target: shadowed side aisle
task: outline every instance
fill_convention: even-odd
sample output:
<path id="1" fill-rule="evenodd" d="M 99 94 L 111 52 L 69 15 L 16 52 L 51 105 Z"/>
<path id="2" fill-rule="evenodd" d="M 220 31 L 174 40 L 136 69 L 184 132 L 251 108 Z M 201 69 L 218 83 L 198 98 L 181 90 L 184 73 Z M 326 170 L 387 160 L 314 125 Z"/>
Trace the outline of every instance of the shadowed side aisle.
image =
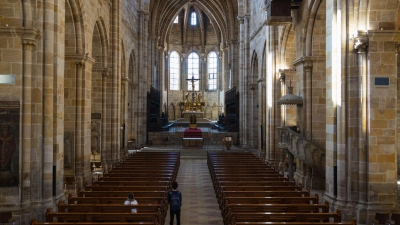
<path id="1" fill-rule="evenodd" d="M 181 214 L 181 225 L 223 225 L 223 221 L 217 201 L 208 168 L 206 159 L 181 159 L 177 180 L 179 186 L 178 188 L 182 193 L 183 202 Z M 165 225 L 169 225 L 169 212 L 168 212 L 165 223 Z M 173 223 L 176 224 L 176 218 Z"/>

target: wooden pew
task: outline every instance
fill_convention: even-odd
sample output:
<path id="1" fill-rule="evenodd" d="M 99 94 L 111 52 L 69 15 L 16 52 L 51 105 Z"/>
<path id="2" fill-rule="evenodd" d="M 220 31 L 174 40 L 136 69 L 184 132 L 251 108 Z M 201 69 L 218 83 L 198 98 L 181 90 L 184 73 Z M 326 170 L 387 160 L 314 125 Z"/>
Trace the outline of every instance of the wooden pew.
<path id="1" fill-rule="evenodd" d="M 224 200 L 228 197 L 307 197 L 311 196 L 309 190 L 295 191 L 281 191 L 277 190 L 275 191 L 226 191 L 222 192 L 222 198 L 218 198 L 218 203 L 222 206 L 226 205 L 226 200 Z"/>
<path id="2" fill-rule="evenodd" d="M 129 180 L 109 181 L 96 181 L 91 184 L 93 185 L 86 185 L 89 186 L 168 186 L 171 181 L 169 180 L 149 180 L 151 181 L 145 180 L 135 180 L 133 181 L 129 179 Z"/>
<path id="3" fill-rule="evenodd" d="M 305 197 L 225 197 L 225 204 L 318 204 L 319 202 L 319 198 L 318 194 L 315 194 L 315 196 Z"/>
<path id="4" fill-rule="evenodd" d="M 46 214 L 46 221 L 51 222 L 56 219 L 58 223 L 63 221 L 70 222 L 128 222 L 152 222 L 157 225 L 161 225 L 161 214 L 157 212 L 152 213 L 142 212 L 144 213 L 137 212 L 139 213 L 123 212 L 114 213 L 102 212 L 75 212 L 71 213 L 67 212 L 51 212 L 50 209 L 47 209 Z"/>
<path id="5" fill-rule="evenodd" d="M 299 186 L 225 186 L 220 188 L 218 193 L 216 193 L 217 200 L 222 202 L 224 197 L 224 192 L 242 192 L 240 193 L 247 192 L 265 192 L 284 191 L 288 192 L 295 191 L 295 192 L 304 190 Z M 262 196 L 264 197 L 268 197 L 268 196 Z M 274 196 L 270 196 L 269 197 L 273 197 Z M 266 194 L 269 195 L 269 193 Z"/>
<path id="6" fill-rule="evenodd" d="M 124 212 L 131 212 L 131 208 L 136 208 L 138 212 L 157 212 L 161 213 L 161 205 L 159 204 L 149 204 L 127 205 L 122 204 L 124 203 L 116 204 L 64 204 L 61 200 L 58 205 L 58 212 L 117 212 L 115 213 Z"/>
<path id="7" fill-rule="evenodd" d="M 30 225 L 99 225 L 99 222 L 39 222 L 34 218 L 33 220 L 32 218 Z M 155 223 L 153 222 L 101 222 L 101 225 L 155 225 Z"/>
<path id="8" fill-rule="evenodd" d="M 353 217 L 349 222 L 311 222 L 313 223 L 307 222 L 237 222 L 233 225 L 311 225 L 309 224 L 318 225 L 356 225 L 356 221 Z"/>
<path id="9" fill-rule="evenodd" d="M 128 195 L 131 191 L 112 191 L 114 192 L 106 191 L 81 191 L 77 193 L 78 197 L 127 197 Z M 136 191 L 135 193 L 134 191 L 135 197 L 166 197 L 167 193 L 164 191 Z"/>
<path id="10" fill-rule="evenodd" d="M 68 199 L 68 204 L 123 204 L 124 202 L 127 198 L 127 196 L 119 197 L 100 197 L 102 198 L 96 197 L 73 197 L 72 194 L 69 194 Z M 139 202 L 137 203 L 150 204 L 163 204 L 164 200 L 163 197 L 141 197 L 135 196 L 135 199 Z"/>
<path id="11" fill-rule="evenodd" d="M 331 213 L 314 213 L 292 212 L 285 213 L 281 212 L 234 212 L 229 215 L 230 220 L 228 221 L 228 225 L 234 225 L 238 222 L 310 222 L 327 222 L 331 221 L 336 222 L 341 222 L 341 214 L 340 210 L 335 211 L 337 212 Z"/>
<path id="12" fill-rule="evenodd" d="M 242 213 L 243 212 L 253 213 L 254 212 L 281 212 L 290 213 L 294 212 L 303 213 L 329 213 L 329 203 L 325 201 L 325 204 L 226 204 L 224 209 L 221 210 L 223 218 L 224 218 L 225 224 L 228 224 L 230 220 L 230 215 L 238 212 Z"/>
<path id="13" fill-rule="evenodd" d="M 117 191 L 127 191 L 136 193 L 144 190 L 149 191 L 162 191 L 167 192 L 169 189 L 167 185 L 161 186 L 146 186 L 145 184 L 142 186 L 123 186 L 119 185 L 117 186 L 97 185 L 88 185 L 85 187 L 85 191 L 108 191 L 112 192 Z"/>
<path id="14" fill-rule="evenodd" d="M 168 177 L 170 177 L 172 180 L 172 173 L 137 173 L 133 174 L 129 172 L 129 173 L 108 173 L 109 172 L 102 174 L 101 178 L 106 178 L 106 179 L 115 177 L 119 178 L 123 177 L 123 179 L 126 179 L 126 177 L 131 177 L 136 178 L 137 176 L 138 180 L 140 177 L 145 177 L 143 178 L 150 177 L 161 177 L 164 179 Z"/>

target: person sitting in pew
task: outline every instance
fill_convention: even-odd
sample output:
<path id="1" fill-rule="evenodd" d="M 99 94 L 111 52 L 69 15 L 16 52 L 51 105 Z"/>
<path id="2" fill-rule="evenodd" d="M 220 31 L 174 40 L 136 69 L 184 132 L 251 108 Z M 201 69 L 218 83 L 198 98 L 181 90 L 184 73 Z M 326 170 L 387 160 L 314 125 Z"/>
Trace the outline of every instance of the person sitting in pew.
<path id="1" fill-rule="evenodd" d="M 134 199 L 134 195 L 131 191 L 128 195 L 128 199 L 125 200 L 124 205 L 138 205 L 138 202 Z M 137 213 L 137 209 L 136 208 L 132 208 L 131 211 L 133 213 Z"/>

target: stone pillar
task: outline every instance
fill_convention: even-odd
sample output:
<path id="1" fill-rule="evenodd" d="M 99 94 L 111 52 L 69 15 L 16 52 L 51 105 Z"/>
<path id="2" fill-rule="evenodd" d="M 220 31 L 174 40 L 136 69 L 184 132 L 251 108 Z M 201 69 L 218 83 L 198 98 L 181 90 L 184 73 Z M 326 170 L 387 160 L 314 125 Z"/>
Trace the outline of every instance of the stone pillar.
<path id="1" fill-rule="evenodd" d="M 337 114 L 337 94 L 336 88 L 338 72 L 340 72 L 340 46 L 338 46 L 337 40 L 342 40 L 339 38 L 335 38 L 335 36 L 342 37 L 339 28 L 340 27 L 334 19 L 337 12 L 336 0 L 326 0 L 326 16 L 327 20 L 326 25 L 326 94 L 326 170 L 325 174 L 326 180 L 326 186 L 324 196 L 325 199 L 332 203 L 335 201 L 334 188 L 334 167 L 337 166 Z"/>
<path id="2" fill-rule="evenodd" d="M 259 77 L 257 81 L 258 83 L 258 87 L 259 93 L 258 98 L 258 105 L 259 103 L 258 112 L 259 124 L 257 124 L 257 126 L 259 130 L 259 141 L 258 148 L 260 152 L 260 157 L 263 159 L 267 158 L 266 157 L 266 151 L 265 144 L 266 146 L 265 129 L 265 110 L 264 112 L 265 106 L 265 79 L 261 77 Z"/>
<path id="3" fill-rule="evenodd" d="M 25 175 L 20 177 L 21 193 L 20 200 L 22 204 L 29 204 L 31 200 L 31 187 L 32 183 L 31 176 L 26 176 L 31 173 L 31 164 L 35 164 L 31 162 L 32 142 L 32 121 L 32 91 L 33 87 L 32 82 L 32 54 L 36 46 L 37 31 L 33 29 L 24 31 L 30 33 L 25 33 L 22 38 L 23 52 L 23 60 L 22 67 L 23 65 L 22 83 L 23 89 L 22 87 L 21 122 L 22 122 L 21 127 L 23 127 L 21 134 L 21 156 L 22 162 L 20 166 L 22 171 L 20 173 Z M 41 186 L 41 183 L 37 184 Z"/>
<path id="4" fill-rule="evenodd" d="M 232 81 L 230 81 L 231 85 L 231 89 L 232 88 L 239 85 L 240 63 L 240 56 L 239 58 L 240 52 L 240 44 L 238 40 L 231 40 L 230 48 L 229 53 L 230 51 L 229 57 L 230 55 L 230 70 L 232 74 Z M 229 88 L 229 83 L 228 86 Z"/>
<path id="5" fill-rule="evenodd" d="M 239 93 L 239 105 L 239 141 L 243 148 L 244 147 L 246 146 L 245 141 L 246 141 L 245 132 L 245 125 L 246 127 L 245 118 L 245 109 L 247 104 L 245 101 L 245 67 L 244 63 L 246 62 L 244 61 L 245 55 L 245 35 L 246 27 L 244 23 L 244 17 L 238 17 L 238 19 L 240 24 L 239 45 L 240 43 L 239 50 L 239 72 L 238 76 L 239 80 L 237 89 Z"/>
<path id="6" fill-rule="evenodd" d="M 356 45 L 353 47 L 357 50 L 358 56 L 358 84 L 357 89 L 359 96 L 359 103 L 358 110 L 359 112 L 357 116 L 358 122 L 358 132 L 357 139 L 358 145 L 357 150 L 358 156 L 354 159 L 355 163 L 353 164 L 357 165 L 358 171 L 356 176 L 358 182 L 355 184 L 352 181 L 352 185 L 354 184 L 354 189 L 358 192 L 355 200 L 358 199 L 359 203 L 356 207 L 358 216 L 357 221 L 367 221 L 361 218 L 367 218 L 367 212 L 365 203 L 368 202 L 368 191 L 367 187 L 368 179 L 368 173 L 367 166 L 368 156 L 367 152 L 368 150 L 367 143 L 368 115 L 367 102 L 368 96 L 367 92 L 368 88 L 368 77 L 367 70 L 368 58 L 367 53 L 368 45 L 368 41 L 367 37 L 365 33 L 360 33 L 355 40 Z"/>
<path id="7" fill-rule="evenodd" d="M 120 0 L 113 0 L 112 3 L 112 27 L 111 25 L 112 33 L 111 43 L 112 49 L 112 76 L 111 78 L 112 90 L 110 90 L 112 94 L 112 98 L 110 103 L 111 109 L 111 116 L 110 114 L 111 122 L 111 159 L 112 165 L 118 161 L 120 146 L 119 140 L 120 130 L 119 114 L 120 106 L 120 81 L 121 81 L 119 72 L 120 64 L 120 24 L 121 18 L 120 11 L 121 13 Z"/>
<path id="8" fill-rule="evenodd" d="M 267 36 L 266 52 L 268 52 L 266 60 L 267 61 L 266 68 L 266 80 L 265 82 L 267 86 L 266 89 L 266 114 L 265 118 L 266 132 L 266 151 L 267 159 L 272 165 L 276 166 L 277 160 L 276 148 L 275 144 L 277 140 L 275 136 L 277 129 L 275 119 L 275 110 L 276 101 L 275 96 L 274 87 L 276 87 L 276 57 L 277 59 L 276 51 L 277 33 L 277 27 L 273 26 L 269 26 L 266 28 Z"/>
<path id="9" fill-rule="evenodd" d="M 220 66 L 221 70 L 221 76 L 218 77 L 218 86 L 219 96 L 217 108 L 219 106 L 221 110 L 220 111 L 219 113 L 225 112 L 224 106 L 225 100 L 225 92 L 230 89 L 229 88 L 230 71 L 229 60 L 229 45 L 224 47 L 221 52 L 221 62 Z"/>
<path id="10" fill-rule="evenodd" d="M 120 125 L 125 124 L 125 129 L 123 134 L 122 132 L 123 138 L 120 139 L 126 143 L 121 143 L 121 146 L 124 146 L 124 148 L 121 148 L 119 159 L 124 159 L 127 154 L 127 143 L 128 139 L 127 134 L 127 122 L 129 121 L 128 118 L 128 108 L 126 107 L 122 107 L 123 111 L 122 114 L 124 118 L 122 120 Z M 124 94 L 120 94 L 124 97 L 121 102 L 124 106 L 128 106 L 127 105 L 129 101 L 129 91 L 130 81 L 129 77 L 123 77 L 121 82 L 122 82 L 123 85 L 121 86 L 123 87 L 121 91 Z"/>
<path id="11" fill-rule="evenodd" d="M 83 83 L 82 79 L 84 71 L 84 62 L 78 61 L 76 63 L 77 71 L 76 88 L 77 92 L 76 101 L 76 126 L 75 138 L 76 142 L 75 149 L 75 161 L 76 171 L 75 171 L 77 187 L 82 189 L 84 185 L 84 148 L 83 143 L 84 145 L 83 138 L 83 101 Z"/>
<path id="12" fill-rule="evenodd" d="M 139 32 L 138 30 L 139 35 L 138 48 L 139 46 L 138 53 L 138 65 L 140 65 L 138 68 L 139 79 L 138 90 L 139 94 L 138 97 L 139 101 L 138 108 L 138 126 L 139 128 L 138 133 L 137 142 L 139 146 L 145 146 L 147 139 L 146 140 L 147 128 L 147 93 L 149 89 L 149 79 L 147 67 L 146 68 L 148 58 L 147 53 L 148 55 L 147 40 L 148 32 L 147 28 L 148 24 L 148 18 L 149 16 L 147 12 L 140 11 L 139 14 L 139 22 L 138 26 Z"/>
<path id="13" fill-rule="evenodd" d="M 102 124 L 101 139 L 102 141 L 101 146 L 101 150 L 102 158 L 101 159 L 103 168 L 107 171 L 111 166 L 112 162 L 111 161 L 111 157 L 110 144 L 107 140 L 107 120 L 106 118 L 108 117 L 107 112 L 107 81 L 109 76 L 111 72 L 111 68 L 106 68 L 103 70 L 102 77 L 102 115 L 101 120 L 102 118 Z"/>
<path id="14" fill-rule="evenodd" d="M 306 138 L 312 141 L 312 68 L 313 64 L 312 60 L 308 57 L 306 57 L 303 64 L 304 68 L 305 76 L 304 74 L 305 84 L 305 113 L 305 123 L 303 123 L 307 126 L 304 128 Z"/>

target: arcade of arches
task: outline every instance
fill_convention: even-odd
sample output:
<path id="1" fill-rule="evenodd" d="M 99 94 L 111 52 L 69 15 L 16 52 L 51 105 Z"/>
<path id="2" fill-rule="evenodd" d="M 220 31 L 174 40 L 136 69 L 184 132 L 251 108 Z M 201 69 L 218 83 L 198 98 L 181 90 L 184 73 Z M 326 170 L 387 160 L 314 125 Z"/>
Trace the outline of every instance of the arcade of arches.
<path id="1" fill-rule="evenodd" d="M 295 162 L 297 170 L 290 176 L 307 187 L 324 190 L 323 198 L 331 203 L 332 210 L 338 208 L 342 209 L 344 221 L 353 217 L 362 225 L 377 212 L 398 212 L 398 180 L 400 174 L 400 94 L 398 77 L 400 62 L 398 55 L 400 43 L 399 2 L 395 0 L 286 0 L 278 11 L 270 9 L 279 1 L 246 0 L 0 0 L 0 121 L 2 132 L 0 138 L 0 207 L 21 216 L 21 221 L 28 221 L 32 218 L 43 218 L 44 208 L 55 207 L 57 201 L 64 198 L 64 178 L 73 176 L 79 188 L 92 179 L 91 162 L 102 162 L 103 167 L 108 168 L 123 157 L 127 149 L 127 140 L 134 139 L 139 147 L 146 144 L 149 107 L 147 93 L 154 88 L 160 95 L 159 114 L 165 113 L 170 121 L 181 117 L 180 103 L 191 89 L 190 78 L 196 78 L 195 89 L 204 101 L 204 117 L 215 121 L 225 109 L 225 93 L 235 87 L 239 97 L 237 141 L 243 149 L 258 149 L 260 156 L 283 170 L 288 163 Z M 290 85 L 294 88 L 292 94 L 287 90 Z"/>

